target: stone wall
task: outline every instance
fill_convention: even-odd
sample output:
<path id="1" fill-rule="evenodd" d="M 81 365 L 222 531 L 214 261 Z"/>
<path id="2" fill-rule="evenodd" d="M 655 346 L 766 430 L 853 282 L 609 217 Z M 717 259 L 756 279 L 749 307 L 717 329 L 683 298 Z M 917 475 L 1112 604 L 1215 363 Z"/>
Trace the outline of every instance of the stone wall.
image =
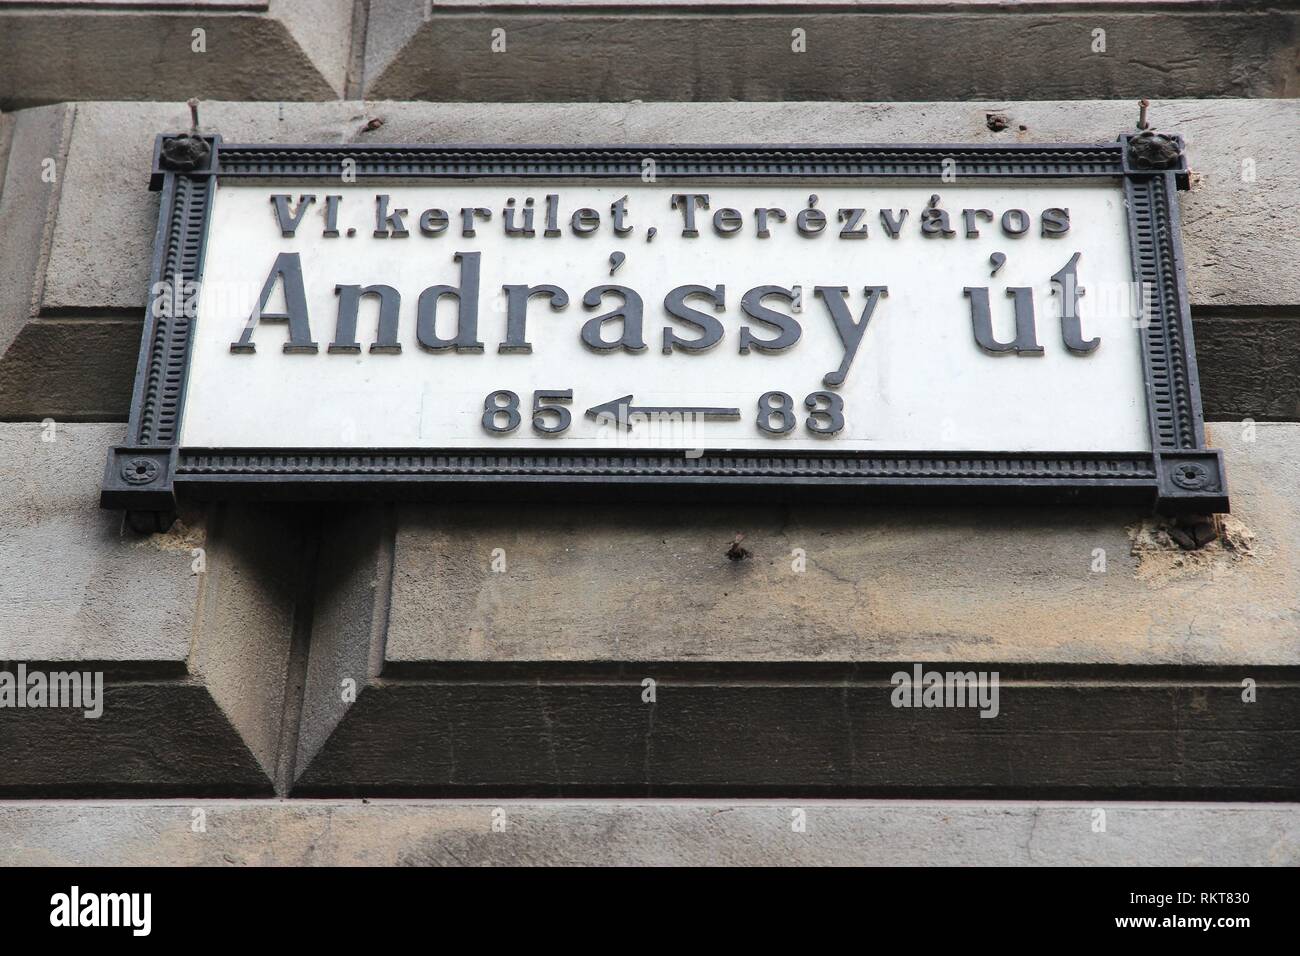
<path id="1" fill-rule="evenodd" d="M 1300 860 L 1300 632 L 1300 122 L 1296 11 L 1264 3 L 1028 3 L 1018 13 L 978 0 L 811 3 L 433 3 L 216 2 L 139 4 L 33 3 L 0 9 L 0 662 L 104 672 L 107 703 L 98 721 L 60 709 L 0 710 L 0 840 L 29 862 L 137 862 L 861 862 L 906 833 L 941 862 L 1280 863 Z M 264 505 L 189 502 L 168 533 L 138 536 L 97 503 L 105 452 L 123 436 L 143 316 L 158 197 L 146 189 L 154 133 L 188 128 L 187 96 L 200 97 L 200 128 L 235 143 L 1103 142 L 1132 127 L 1143 94 L 1156 126 L 1185 136 L 1194 176 L 1179 202 L 1210 445 L 1225 449 L 1233 506 L 1207 548 L 1184 552 L 1153 515 L 1127 507 L 590 503 Z M 889 674 L 915 661 L 1001 671 L 1001 717 L 890 708 Z M 211 806 L 220 826 L 206 843 L 185 832 L 190 806 Z M 1096 840 L 1086 808 L 1101 805 L 1123 822 Z M 493 842 L 491 811 L 504 801 L 516 835 Z M 795 800 L 816 823 L 802 844 L 787 822 Z M 740 532 L 752 557 L 733 563 L 723 553 Z M 506 549 L 509 573 L 490 573 L 492 549 Z M 808 53 L 790 52 L 792 30 L 805 30 Z M 806 573 L 791 570 L 793 549 L 807 553 Z"/>

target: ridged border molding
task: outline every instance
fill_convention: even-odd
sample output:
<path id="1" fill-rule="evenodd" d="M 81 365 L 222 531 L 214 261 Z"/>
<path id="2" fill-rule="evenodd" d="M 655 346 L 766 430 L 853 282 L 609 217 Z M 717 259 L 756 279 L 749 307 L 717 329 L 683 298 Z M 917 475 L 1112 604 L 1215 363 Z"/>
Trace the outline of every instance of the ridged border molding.
<path id="1" fill-rule="evenodd" d="M 417 497 L 494 482 L 518 488 L 560 485 L 681 486 L 761 487 L 768 496 L 835 487 L 862 496 L 893 492 L 1041 493 L 1050 500 L 1103 497 L 1146 501 L 1165 512 L 1227 512 L 1228 496 L 1221 452 L 1206 448 L 1182 251 L 1176 189 L 1186 187 L 1188 171 L 1181 137 L 1145 130 L 1104 144 L 1036 145 L 674 145 L 670 146 L 276 145 L 224 144 L 219 136 L 160 134 L 155 143 L 149 188 L 162 192 L 150 287 L 126 443 L 110 451 L 101 497 L 103 507 L 126 509 L 134 527 L 152 531 L 170 523 L 178 493 L 223 498 Z M 1125 191 L 1134 280 L 1149 289 L 1148 315 L 1138 331 L 1142 352 L 1152 452 L 1148 454 L 888 453 L 712 453 L 699 458 L 638 451 L 587 454 L 519 451 L 357 450 L 196 449 L 178 447 L 193 322 L 202 318 L 160 305 L 159 282 L 177 289 L 201 280 L 213 188 L 217 178 L 338 181 L 346 159 L 358 179 L 563 178 L 640 180 L 644 159 L 653 158 L 659 178 L 841 178 L 936 179 L 954 169 L 960 178 L 1114 179 Z"/>

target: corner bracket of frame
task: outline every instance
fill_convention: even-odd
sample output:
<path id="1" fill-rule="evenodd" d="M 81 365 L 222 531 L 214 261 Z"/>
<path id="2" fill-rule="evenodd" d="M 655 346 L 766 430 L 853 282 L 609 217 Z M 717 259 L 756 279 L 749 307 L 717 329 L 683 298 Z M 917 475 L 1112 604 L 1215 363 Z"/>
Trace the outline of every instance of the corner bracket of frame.
<path id="1" fill-rule="evenodd" d="M 1187 163 L 1184 140 L 1180 135 L 1160 133 L 1150 129 L 1134 134 L 1121 134 L 1118 139 L 1123 145 L 1123 171 L 1125 176 L 1140 176 L 1173 173 L 1178 190 L 1189 189 L 1189 171 Z"/>
<path id="2" fill-rule="evenodd" d="M 216 150 L 221 141 L 220 135 L 202 135 L 195 133 L 159 134 L 155 140 L 149 186 L 151 191 L 161 190 L 167 173 L 200 174 L 215 172 L 215 162 Z"/>
<path id="3" fill-rule="evenodd" d="M 1157 511 L 1163 514 L 1211 513 L 1227 513 L 1229 509 L 1226 475 L 1222 451 L 1218 449 L 1157 452 L 1154 457 L 1157 475 Z"/>
<path id="4" fill-rule="evenodd" d="M 141 447 L 120 446 L 109 449 L 100 499 L 102 508 L 126 510 L 132 527 L 140 531 L 165 531 L 174 520 L 176 508 L 173 480 L 175 472 L 176 449 L 172 447 Z"/>

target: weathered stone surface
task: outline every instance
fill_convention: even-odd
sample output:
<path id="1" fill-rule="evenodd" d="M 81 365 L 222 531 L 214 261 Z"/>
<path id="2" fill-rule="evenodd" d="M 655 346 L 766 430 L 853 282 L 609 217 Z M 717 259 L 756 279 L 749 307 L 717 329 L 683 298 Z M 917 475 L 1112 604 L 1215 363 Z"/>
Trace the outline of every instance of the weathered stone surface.
<path id="1" fill-rule="evenodd" d="M 1294 667 L 1282 673 L 1240 667 L 1217 673 L 1136 667 L 1089 670 L 1041 667 L 1026 673 L 999 664 L 999 710 L 987 720 L 973 707 L 895 708 L 891 667 L 718 664 L 709 669 L 630 661 L 612 668 L 514 666 L 432 667 L 423 674 L 399 667 L 367 686 L 333 735 L 297 779 L 293 792 L 297 796 L 743 796 L 776 793 L 818 796 L 920 797 L 1230 799 L 1296 800 L 1300 795 L 1300 769 L 1295 728 L 1300 720 L 1300 685 Z M 1242 699 L 1244 677 L 1254 679 L 1259 699 L 1251 704 Z"/>
<path id="2" fill-rule="evenodd" d="M 196 0 L 190 3 L 125 8 L 118 4 L 2 5 L 0 14 L 0 106 L 11 108 L 66 100 L 165 99 L 178 95 L 236 99 L 333 99 L 343 94 L 351 44 L 352 0 L 274 0 L 235 6 L 222 0 Z"/>
<path id="3" fill-rule="evenodd" d="M 184 661 L 188 657 L 201 581 L 191 570 L 191 549 L 204 544 L 202 529 L 178 529 L 172 533 L 143 539 L 123 529 L 122 514 L 99 510 L 98 497 L 107 447 L 122 440 L 123 425 L 46 425 L 34 422 L 0 424 L 0 576 L 4 583 L 4 600 L 0 602 L 0 660 Z"/>
<path id="4" fill-rule="evenodd" d="M 0 661 L 45 670 L 103 671 L 105 699 L 103 717 L 86 720 L 80 712 L 57 708 L 0 710 L 0 792 L 8 794 L 60 793 L 135 794 L 268 792 L 276 764 L 284 714 L 291 635 L 303 585 L 302 519 L 286 509 L 186 509 L 170 532 L 142 537 L 124 529 L 121 514 L 97 507 L 107 447 L 122 440 L 123 425 L 0 423 L 0 574 L 5 596 L 0 603 Z"/>
<path id="5" fill-rule="evenodd" d="M 52 672 L 74 668 L 80 672 L 103 671 L 103 715 L 89 720 L 80 709 L 46 708 L 0 711 L 0 798 L 105 796 L 109 797 L 255 795 L 272 793 L 271 782 L 208 689 L 171 669 L 150 668 L 133 672 L 122 665 L 102 665 L 85 660 L 74 665 L 48 667 Z"/>
<path id="6" fill-rule="evenodd" d="M 13 127 L 15 121 L 13 116 L 0 110 L 0 169 L 4 169 L 7 164 L 8 153 L 12 138 Z"/>
<path id="7" fill-rule="evenodd" d="M 0 804 L 0 844 L 10 848 L 6 862 L 19 865 L 646 865 L 890 865 L 1283 866 L 1300 864 L 1300 809 L 1286 804 L 1014 803 L 959 801 L 760 801 L 621 802 L 606 801 L 398 802 L 241 801 L 220 802 Z M 795 809 L 803 810 L 806 829 L 796 833 L 791 826 Z M 194 832 L 194 809 L 203 809 L 206 832 Z M 1097 809 L 1105 810 L 1106 832 L 1093 832 Z M 494 831 L 494 814 L 506 825 Z"/>
<path id="8" fill-rule="evenodd" d="M 239 507 L 217 506 L 209 516 L 209 542 L 201 603 L 197 611 L 197 636 L 188 662 L 190 675 L 203 683 L 268 777 L 276 776 L 286 712 L 286 696 L 301 693 L 291 682 L 290 659 L 296 629 L 305 633 L 310 613 L 307 598 L 309 524 L 298 509 L 263 506 Z"/>
<path id="9" fill-rule="evenodd" d="M 311 643 L 305 669 L 301 715 L 293 759 L 296 772 L 308 765 L 345 716 L 359 693 L 382 669 L 392 562 L 393 506 L 343 505 L 331 509 L 330 521 L 322 522 L 312 618 Z"/>
<path id="10" fill-rule="evenodd" d="M 371 3 L 366 45 L 365 96 L 374 99 L 545 101 L 632 100 L 935 100 L 1036 98 L 1294 96 L 1299 16 L 1282 9 L 1247 9 L 1231 4 L 1182 5 L 1178 10 L 1159 3 L 1017 4 L 1014 10 L 1000 2 L 915 3 L 847 2 L 730 4 L 636 0 L 607 3 L 480 3 L 473 0 L 377 0 Z"/>
<path id="11" fill-rule="evenodd" d="M 1207 420 L 1300 420 L 1300 312 L 1278 313 L 1270 310 L 1236 315 L 1230 310 L 1206 310 L 1211 314 L 1194 314 L 1195 340 L 1205 413 Z"/>
<path id="12" fill-rule="evenodd" d="M 1157 550 L 1141 527 L 1145 515 L 1134 509 L 1063 509 L 785 506 L 779 509 L 654 504 L 590 509 L 580 503 L 542 507 L 509 504 L 403 507 L 397 529 L 386 658 L 389 663 L 427 661 L 975 661 L 1128 664 L 1300 664 L 1300 559 L 1293 545 L 1300 527 L 1300 425 L 1260 423 L 1252 433 L 1240 424 L 1212 426 L 1209 442 L 1225 449 L 1234 512 L 1226 522 L 1233 542 L 1254 552 Z M 753 557 L 734 563 L 723 554 L 738 531 Z M 507 573 L 490 571 L 494 548 L 504 549 Z M 802 549 L 806 571 L 793 570 Z M 1101 549 L 1107 570 L 1095 572 Z"/>
<path id="13" fill-rule="evenodd" d="M 0 232 L 0 355 L 18 337 L 25 324 L 35 317 L 40 309 L 49 249 L 59 204 L 60 191 L 66 171 L 64 161 L 71 134 L 73 110 L 69 106 L 57 106 L 22 111 L 5 117 L 6 141 L 5 162 L 0 179 L 0 221 L 6 225 Z"/>
<path id="14" fill-rule="evenodd" d="M 19 420 L 52 417 L 60 421 L 125 421 L 128 417 L 141 333 L 141 321 L 133 320 L 43 319 L 26 323 L 6 353 L 0 356 L 0 419 Z"/>
<path id="15" fill-rule="evenodd" d="M 1153 104 L 1153 122 L 1170 131 L 1185 131 L 1189 164 L 1194 172 L 1190 190 L 1181 194 L 1182 231 L 1190 299 L 1193 307 L 1296 306 L 1300 282 L 1293 242 L 1287 238 L 1300 234 L 1300 210 L 1294 200 L 1300 186 L 1300 100 L 1261 102 L 1260 127 L 1250 128 L 1244 116 L 1224 113 L 1205 125 L 1193 119 L 1198 113 L 1196 104 Z"/>

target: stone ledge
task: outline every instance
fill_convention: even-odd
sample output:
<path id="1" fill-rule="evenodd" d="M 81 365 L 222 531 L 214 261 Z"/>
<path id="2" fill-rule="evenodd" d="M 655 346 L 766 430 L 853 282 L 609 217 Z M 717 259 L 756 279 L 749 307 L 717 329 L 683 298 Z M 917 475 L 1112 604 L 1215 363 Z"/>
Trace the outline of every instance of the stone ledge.
<path id="1" fill-rule="evenodd" d="M 1247 418 L 1263 421 L 1300 421 L 1300 310 L 1282 311 L 1226 308 L 1193 310 L 1194 336 L 1206 419 L 1212 421 L 1235 421 Z"/>
<path id="2" fill-rule="evenodd" d="M 949 801 L 692 801 L 650 802 L 268 801 L 0 803 L 0 844 L 11 848 L 5 861 L 12 865 L 146 866 L 151 865 L 617 865 L 668 866 L 876 865 L 1296 866 L 1300 861 L 1300 806 L 1289 804 L 1034 803 Z M 793 831 L 794 810 L 803 810 L 804 832 Z M 1098 810 L 1105 811 L 1105 832 L 1093 832 Z M 194 832 L 195 810 L 202 810 L 205 832 Z"/>
<path id="3" fill-rule="evenodd" d="M 132 388 L 140 344 L 142 322 L 138 319 L 45 319 L 24 323 L 11 347 L 0 358 L 0 420 L 39 420 L 49 417 L 61 421 L 125 422 L 129 416 Z"/>
<path id="4" fill-rule="evenodd" d="M 332 735 L 299 773 L 292 792 L 297 796 L 733 797 L 778 794 L 793 797 L 972 797 L 1027 799 L 1300 799 L 1300 767 L 1282 755 L 1294 753 L 1295 728 L 1300 720 L 1300 680 L 1297 670 L 1242 668 L 1207 674 L 1189 670 L 1170 679 L 1149 668 L 1119 668 L 1102 675 L 1042 667 L 1040 677 L 1023 678 L 1001 667 L 996 716 L 989 720 L 970 707 L 896 708 L 891 668 L 878 666 L 817 673 L 808 668 L 720 665 L 702 673 L 639 662 L 610 675 L 591 677 L 581 669 L 480 668 L 478 677 L 445 672 L 432 679 L 377 679 L 366 684 Z M 1257 701 L 1243 701 L 1243 678 L 1253 679 Z M 981 667 L 923 665 L 923 669 L 977 672 Z"/>
<path id="5" fill-rule="evenodd" d="M 1236 9 L 1232 4 L 1178 6 L 1105 2 L 1062 4 L 948 3 L 785 2 L 752 4 L 609 2 L 599 4 L 434 2 L 428 16 L 419 0 L 372 2 L 366 39 L 365 96 L 372 99 L 544 101 L 631 100 L 926 100 L 1131 97 L 1247 97 L 1296 95 L 1294 65 L 1299 17 L 1285 10 Z M 1105 50 L 1094 50 L 1097 28 L 1105 31 Z"/>
<path id="6" fill-rule="evenodd" d="M 193 0 L 187 3 L 147 4 L 145 9 L 125 8 L 121 3 L 0 4 L 0 108 L 10 109 L 69 100 L 163 98 L 177 95 L 237 99 L 334 99 L 343 94 L 351 44 L 352 0 L 282 0 L 237 4 L 222 0 Z M 195 29 L 203 30 L 203 50 L 195 51 Z"/>

